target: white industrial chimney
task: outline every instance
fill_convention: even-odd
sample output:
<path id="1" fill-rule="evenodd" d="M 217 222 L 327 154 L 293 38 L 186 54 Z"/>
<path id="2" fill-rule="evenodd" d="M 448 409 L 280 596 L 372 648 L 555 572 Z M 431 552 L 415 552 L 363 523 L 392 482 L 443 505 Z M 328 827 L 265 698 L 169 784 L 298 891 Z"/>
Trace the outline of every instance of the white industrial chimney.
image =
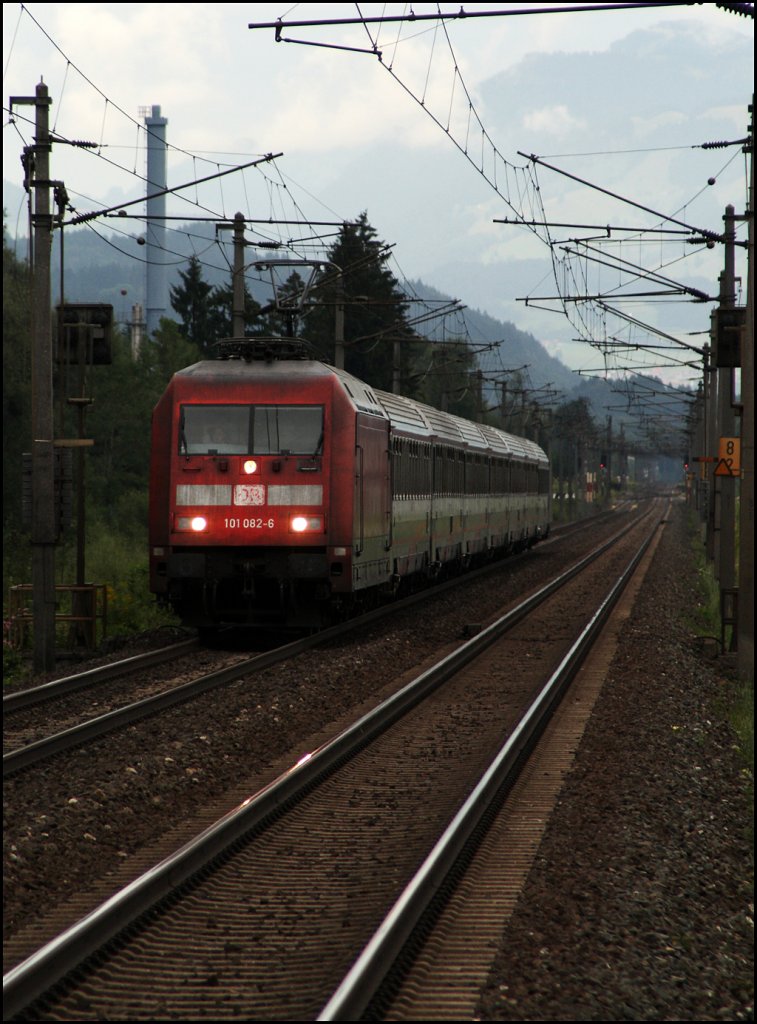
<path id="1" fill-rule="evenodd" d="M 146 329 L 148 338 L 159 326 L 160 318 L 169 315 L 169 299 L 166 264 L 167 260 L 165 241 L 166 233 L 166 222 L 167 154 L 166 133 L 167 119 L 160 116 L 161 108 L 156 105 L 139 109 L 144 120 L 147 137 L 147 180 L 146 193 L 148 197 L 146 204 L 147 219 L 145 236 L 146 272 Z"/>

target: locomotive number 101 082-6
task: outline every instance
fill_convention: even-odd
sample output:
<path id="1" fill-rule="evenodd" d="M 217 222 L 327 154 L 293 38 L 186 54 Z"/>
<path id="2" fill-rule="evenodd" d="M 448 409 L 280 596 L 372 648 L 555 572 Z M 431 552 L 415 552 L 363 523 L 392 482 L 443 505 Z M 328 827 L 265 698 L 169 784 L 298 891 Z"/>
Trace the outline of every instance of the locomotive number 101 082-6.
<path id="1" fill-rule="evenodd" d="M 273 529 L 275 526 L 275 519 L 271 518 L 227 518 L 224 519 L 224 527 L 228 529 L 251 529 L 258 530 Z"/>

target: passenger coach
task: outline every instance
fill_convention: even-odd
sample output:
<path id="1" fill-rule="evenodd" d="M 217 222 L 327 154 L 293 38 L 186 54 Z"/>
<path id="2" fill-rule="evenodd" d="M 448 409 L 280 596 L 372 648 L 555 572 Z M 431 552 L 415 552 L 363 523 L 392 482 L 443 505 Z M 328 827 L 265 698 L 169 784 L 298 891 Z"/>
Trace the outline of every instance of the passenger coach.
<path id="1" fill-rule="evenodd" d="M 152 592 L 172 605 L 184 623 L 210 629 L 223 623 L 278 624 L 316 629 L 401 588 L 534 543 L 548 532 L 550 520 L 550 478 L 547 457 L 537 444 L 370 387 L 344 371 L 308 359 L 232 358 L 202 362 L 176 373 L 153 413 L 150 483 L 150 578 Z"/>

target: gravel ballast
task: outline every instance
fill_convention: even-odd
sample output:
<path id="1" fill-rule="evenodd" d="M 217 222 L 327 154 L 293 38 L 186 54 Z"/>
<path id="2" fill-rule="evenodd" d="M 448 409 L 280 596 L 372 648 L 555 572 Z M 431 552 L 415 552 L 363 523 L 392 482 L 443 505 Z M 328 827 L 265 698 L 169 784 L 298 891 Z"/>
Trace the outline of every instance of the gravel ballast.
<path id="1" fill-rule="evenodd" d="M 692 618 L 701 596 L 686 506 L 674 506 L 534 864 L 521 899 L 506 927 L 475 1017 L 484 1020 L 753 1020 L 752 781 L 727 716 L 738 687 L 728 659 L 707 657 L 694 636 Z M 241 703 L 211 697 L 181 711 L 187 739 L 177 740 L 172 716 L 140 729 L 140 754 L 128 736 L 108 738 L 109 768 L 96 755 L 67 754 L 36 776 L 30 792 L 23 780 L 6 783 L 4 863 L 6 874 L 6 969 L 15 962 L 7 943 L 17 931 L 20 939 L 52 902 L 61 903 L 101 878 L 104 889 L 136 872 L 139 851 L 157 837 L 170 809 L 177 822 L 239 782 L 241 764 L 252 779 L 286 758 L 309 733 L 328 728 L 421 658 L 436 654 L 468 624 L 487 617 L 479 598 L 457 595 L 443 601 L 430 618 L 413 612 L 394 630 L 315 654 L 283 673 L 264 673 Z M 547 557 L 539 547 L 528 569 Z"/>
<path id="2" fill-rule="evenodd" d="M 508 925 L 479 1008 L 479 1020 L 754 1020 L 752 778 L 741 755 L 727 715 L 738 688 L 727 659 L 707 659 L 693 635 L 691 622 L 700 594 L 685 506 L 674 509 L 624 634 L 520 901 Z"/>

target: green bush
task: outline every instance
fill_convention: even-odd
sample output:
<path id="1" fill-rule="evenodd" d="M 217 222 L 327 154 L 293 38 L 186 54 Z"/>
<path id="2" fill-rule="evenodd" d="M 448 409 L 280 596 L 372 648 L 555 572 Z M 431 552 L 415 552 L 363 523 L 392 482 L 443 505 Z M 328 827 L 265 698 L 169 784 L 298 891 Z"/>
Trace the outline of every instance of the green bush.
<path id="1" fill-rule="evenodd" d="M 715 578 L 712 565 L 707 559 L 698 522 L 693 516 L 690 525 L 699 584 L 700 600 L 694 611 L 692 625 L 697 635 L 704 637 L 713 637 L 720 641 L 721 627 L 720 590 L 718 582 Z M 754 766 L 754 679 L 743 681 L 732 689 L 727 710 L 727 714 L 739 739 L 739 748 L 745 761 L 747 771 L 753 774 Z M 727 647 L 731 627 L 727 627 L 726 638 Z"/>
<path id="2" fill-rule="evenodd" d="M 691 626 L 697 636 L 720 639 L 720 593 L 718 583 L 714 576 L 712 565 L 708 561 L 698 522 L 692 512 L 689 524 L 698 582 L 699 598 L 691 613 Z"/>
<path id="3" fill-rule="evenodd" d="M 175 616 L 158 605 L 149 590 L 148 550 L 146 528 L 146 496 L 132 492 L 123 496 L 109 516 L 107 523 L 96 523 L 88 530 L 87 575 L 89 581 L 106 584 L 107 606 L 107 631 L 109 636 L 135 633 L 165 625 L 177 625 Z M 123 530 L 114 530 L 113 523 L 132 524 Z M 134 515 L 142 508 L 144 515 Z"/>
<path id="4" fill-rule="evenodd" d="M 129 490 L 119 496 L 104 514 L 87 509 L 85 561 L 85 582 L 104 585 L 106 598 L 106 630 L 109 637 L 127 635 L 178 623 L 174 615 L 157 604 L 149 589 L 146 491 Z M 31 583 L 31 546 L 29 536 L 18 529 L 5 530 L 3 572 L 4 578 L 4 602 L 8 600 L 11 586 Z M 76 529 L 72 528 L 64 534 L 55 551 L 55 575 L 58 584 L 75 584 L 77 577 L 77 550 Z M 6 604 L 3 651 L 5 672 L 13 675 L 19 655 L 11 645 L 9 611 Z M 63 648 L 69 645 L 69 624 L 63 623 L 57 629 L 57 641 Z M 60 597 L 61 611 L 68 611 L 68 597 Z M 98 619 L 97 642 L 103 639 L 102 622 Z"/>

